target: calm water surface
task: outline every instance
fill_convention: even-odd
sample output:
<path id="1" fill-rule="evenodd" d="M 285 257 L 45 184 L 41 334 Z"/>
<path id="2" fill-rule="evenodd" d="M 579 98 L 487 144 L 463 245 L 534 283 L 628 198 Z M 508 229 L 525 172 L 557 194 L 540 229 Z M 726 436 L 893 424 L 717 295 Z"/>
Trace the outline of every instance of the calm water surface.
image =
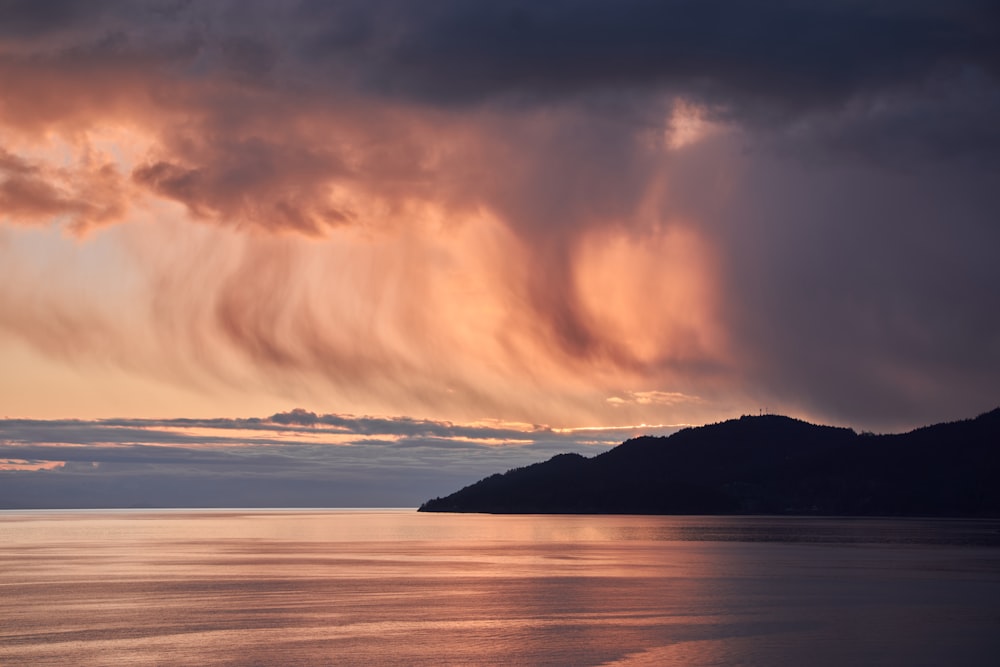
<path id="1" fill-rule="evenodd" d="M 0 512 L 0 665 L 667 665 L 1000 665 L 1000 521 L 970 521 L 584 516 L 507 516 L 418 514 L 411 510 Z"/>

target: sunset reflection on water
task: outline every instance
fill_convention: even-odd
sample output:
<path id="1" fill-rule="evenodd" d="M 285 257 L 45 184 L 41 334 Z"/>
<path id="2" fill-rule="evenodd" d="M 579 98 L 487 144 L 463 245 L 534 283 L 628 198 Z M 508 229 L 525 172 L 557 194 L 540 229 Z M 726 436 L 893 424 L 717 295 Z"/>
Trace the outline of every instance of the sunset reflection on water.
<path id="1" fill-rule="evenodd" d="M 878 661 L 899 664 L 990 664 L 1000 649 L 995 633 L 1000 603 L 1000 553 L 995 522 L 669 517 L 427 515 L 408 510 L 320 511 L 0 512 L 0 664 L 375 664 L 621 664 L 842 664 Z"/>

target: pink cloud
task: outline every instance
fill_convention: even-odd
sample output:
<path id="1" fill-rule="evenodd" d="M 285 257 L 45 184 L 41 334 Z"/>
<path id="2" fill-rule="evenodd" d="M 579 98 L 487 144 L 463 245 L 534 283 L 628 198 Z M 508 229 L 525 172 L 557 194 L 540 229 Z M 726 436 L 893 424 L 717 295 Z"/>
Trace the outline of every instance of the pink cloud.
<path id="1" fill-rule="evenodd" d="M 40 17 L 13 7 L 0 40 L 0 215 L 6 224 L 0 244 L 0 331 L 57 363 L 92 372 L 95 366 L 190 388 L 194 397 L 245 392 L 291 400 L 349 402 L 353 408 L 570 423 L 697 421 L 759 404 L 873 418 L 879 410 L 919 423 L 970 411 L 964 403 L 996 391 L 995 315 L 982 313 L 997 270 L 980 249 L 995 247 L 995 191 L 990 162 L 991 43 L 971 34 L 965 50 L 926 32 L 922 8 L 895 29 L 912 35 L 911 50 L 884 50 L 885 40 L 867 40 L 837 61 L 808 41 L 777 42 L 761 15 L 734 8 L 748 44 L 719 43 L 713 16 L 674 15 L 669 4 L 612 11 L 585 2 L 574 13 L 525 8 L 527 22 L 508 22 L 493 9 L 445 3 L 428 12 L 392 5 L 283 6 L 199 2 L 175 7 L 130 4 Z M 871 20 L 842 8 L 815 24 L 809 11 L 788 18 L 823 45 L 844 26 Z M 606 397 L 671 396 L 676 393 L 703 397 L 697 404 L 632 400 L 615 408 Z M 939 18 L 958 31 L 982 23 L 960 7 Z M 882 167 L 882 158 L 900 154 L 917 166 L 910 175 Z M 936 63 L 968 61 L 970 75 L 955 81 Z M 835 67 L 837 76 L 801 78 L 807 64 Z M 941 284 L 926 279 L 928 265 L 949 267 Z M 943 375 L 966 390 L 949 393 L 934 379 Z M 661 24 L 673 37 L 651 39 L 646 27 Z M 962 351 L 985 350 L 985 362 Z"/>

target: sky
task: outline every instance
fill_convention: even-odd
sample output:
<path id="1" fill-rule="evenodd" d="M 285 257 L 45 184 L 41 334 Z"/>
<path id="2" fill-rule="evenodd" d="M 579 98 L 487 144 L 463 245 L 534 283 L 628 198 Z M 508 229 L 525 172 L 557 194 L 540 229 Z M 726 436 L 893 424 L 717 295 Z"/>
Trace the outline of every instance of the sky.
<path id="1" fill-rule="evenodd" d="M 880 433 L 973 416 L 1000 405 L 1000 11 L 995 2 L 918 0 L 513 2 L 70 0 L 0 0 L 0 506 L 261 505 L 414 505 L 490 474 L 567 451 L 595 454 L 629 437 L 765 411 Z"/>

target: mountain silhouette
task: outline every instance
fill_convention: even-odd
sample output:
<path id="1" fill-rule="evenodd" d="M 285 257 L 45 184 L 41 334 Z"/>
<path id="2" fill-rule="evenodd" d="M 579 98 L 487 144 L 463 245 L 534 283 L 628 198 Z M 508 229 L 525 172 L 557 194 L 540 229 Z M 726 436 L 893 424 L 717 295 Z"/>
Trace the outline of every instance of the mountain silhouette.
<path id="1" fill-rule="evenodd" d="M 925 427 L 901 435 L 856 434 L 852 429 L 816 425 L 784 416 L 749 416 L 695 428 L 687 428 L 666 437 L 638 437 L 592 458 L 562 453 L 547 461 L 493 475 L 445 497 L 426 501 L 418 511 L 431 512 L 651 514 L 740 514 L 878 516 L 1000 516 L 1000 412 L 999 408 L 973 419 Z"/>

